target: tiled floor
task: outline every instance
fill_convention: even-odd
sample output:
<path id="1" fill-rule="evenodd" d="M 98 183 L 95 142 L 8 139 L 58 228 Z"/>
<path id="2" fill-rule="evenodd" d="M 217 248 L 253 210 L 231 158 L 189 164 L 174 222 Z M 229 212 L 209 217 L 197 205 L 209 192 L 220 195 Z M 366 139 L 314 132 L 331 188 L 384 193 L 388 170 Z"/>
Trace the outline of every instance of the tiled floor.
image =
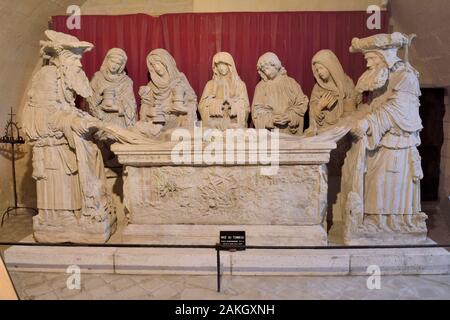
<path id="1" fill-rule="evenodd" d="M 151 276 L 103 275 L 81 274 L 81 290 L 68 290 L 67 285 L 68 274 L 12 272 L 11 276 L 21 299 L 353 299 L 450 299 L 450 275 L 444 276 L 381 276 L 381 290 L 369 290 L 366 285 L 367 277 L 344 276 L 322 277 L 265 277 L 223 276 L 222 281 L 222 293 L 216 293 L 216 278 L 212 276 L 167 276 L 157 275 Z M 26 214 L 20 214 L 11 217 L 0 231 L 0 241 L 19 241 L 31 233 L 31 216 Z M 450 243 L 450 213 L 435 213 L 430 215 L 429 226 L 431 238 L 440 243 Z"/>
<path id="2" fill-rule="evenodd" d="M 222 293 L 216 292 L 216 278 L 212 276 L 160 276 L 93 275 L 91 274 L 81 275 L 81 290 L 69 290 L 66 283 L 69 275 L 65 274 L 39 273 L 22 273 L 13 272 L 11 276 L 21 299 L 191 299 L 195 300 L 210 299 L 354 299 L 450 299 L 450 276 L 381 276 L 381 289 L 369 290 L 366 285 L 367 277 L 352 277 L 348 276 L 330 277 L 266 277 L 223 276 L 222 281 Z"/>
<path id="3" fill-rule="evenodd" d="M 35 212 L 23 211 L 18 211 L 17 214 L 13 214 L 6 218 L 4 225 L 0 230 L 0 242 L 18 242 L 32 233 L 32 215 Z"/>

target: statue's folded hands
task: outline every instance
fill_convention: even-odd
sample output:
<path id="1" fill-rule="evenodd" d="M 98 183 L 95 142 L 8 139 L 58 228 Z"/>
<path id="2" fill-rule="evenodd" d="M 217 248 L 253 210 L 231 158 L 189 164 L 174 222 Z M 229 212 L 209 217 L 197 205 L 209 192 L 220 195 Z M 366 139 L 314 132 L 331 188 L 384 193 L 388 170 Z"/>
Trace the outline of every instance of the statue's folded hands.
<path id="1" fill-rule="evenodd" d="M 301 123 L 303 120 L 303 116 L 298 115 L 296 112 L 292 111 L 290 111 L 287 116 L 289 120 L 288 123 L 290 127 L 298 127 Z"/>
<path id="2" fill-rule="evenodd" d="M 288 115 L 280 115 L 278 114 L 273 116 L 273 123 L 279 125 L 283 126 L 284 125 L 288 124 L 290 121 L 290 119 Z"/>
<path id="3" fill-rule="evenodd" d="M 252 116 L 256 129 L 271 129 L 278 128 L 280 132 L 295 135 L 302 135 L 304 115 L 308 107 L 308 97 L 304 95 L 300 85 L 292 78 L 288 76 L 286 71 L 277 56 L 271 52 L 267 52 L 259 58 L 257 65 L 257 70 L 261 77 L 261 80 L 256 87 L 252 107 Z"/>
<path id="4" fill-rule="evenodd" d="M 189 110 L 190 109 L 186 106 L 184 104 L 182 101 L 178 101 L 180 102 L 175 102 L 170 106 L 166 109 L 170 112 L 169 113 L 177 115 L 184 115 L 188 114 Z"/>
<path id="5" fill-rule="evenodd" d="M 199 103 L 198 109 L 204 124 L 207 127 L 223 130 L 234 128 L 247 128 L 247 120 L 249 113 L 249 103 L 246 85 L 240 78 L 235 65 L 233 57 L 227 52 L 219 52 L 214 55 L 212 63 L 213 77 L 206 85 Z"/>
<path id="6" fill-rule="evenodd" d="M 219 99 L 214 99 L 209 106 L 209 116 L 214 117 L 223 117 L 223 105 L 222 101 L 218 100 Z"/>

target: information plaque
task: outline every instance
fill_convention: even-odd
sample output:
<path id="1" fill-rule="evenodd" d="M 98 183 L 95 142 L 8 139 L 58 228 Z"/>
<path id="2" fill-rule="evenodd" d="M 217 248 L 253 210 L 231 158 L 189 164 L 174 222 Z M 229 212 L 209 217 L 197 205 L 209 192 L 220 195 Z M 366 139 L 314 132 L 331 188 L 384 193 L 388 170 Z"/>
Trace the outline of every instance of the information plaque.
<path id="1" fill-rule="evenodd" d="M 245 250 L 246 240 L 246 236 L 245 231 L 220 231 L 220 244 L 223 246 L 229 246 L 231 250 L 232 249 L 241 250 Z"/>

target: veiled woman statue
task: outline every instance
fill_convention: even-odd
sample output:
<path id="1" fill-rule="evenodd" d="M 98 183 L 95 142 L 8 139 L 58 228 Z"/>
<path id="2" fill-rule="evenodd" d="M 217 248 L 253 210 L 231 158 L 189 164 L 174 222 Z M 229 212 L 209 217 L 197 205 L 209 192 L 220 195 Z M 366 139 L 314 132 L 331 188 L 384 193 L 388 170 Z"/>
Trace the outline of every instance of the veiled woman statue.
<path id="1" fill-rule="evenodd" d="M 259 58 L 257 65 L 258 72 L 262 79 L 256 87 L 252 107 L 252 117 L 254 125 L 258 129 L 271 129 L 278 128 L 281 132 L 299 136 L 303 133 L 304 121 L 304 115 L 308 106 L 308 97 L 304 95 L 300 86 L 294 79 L 288 76 L 286 71 L 277 56 L 273 53 L 267 52 Z"/>
<path id="2" fill-rule="evenodd" d="M 136 121 L 136 102 L 133 90 L 133 82 L 130 77 L 126 74 L 125 69 L 128 58 L 124 50 L 117 48 L 113 48 L 108 51 L 101 67 L 100 71 L 96 72 L 91 82 L 91 87 L 93 91 L 93 95 L 88 99 L 90 113 L 97 118 L 105 122 L 116 124 L 124 128 L 129 127 L 134 125 Z"/>
<path id="3" fill-rule="evenodd" d="M 197 109 L 197 98 L 185 75 L 177 69 L 176 63 L 173 57 L 164 49 L 159 48 L 152 51 L 147 58 L 147 64 L 151 79 L 148 85 L 141 87 L 139 93 L 141 97 L 142 101 L 140 113 L 140 120 L 148 123 L 147 127 L 140 122 L 139 131 L 152 135 L 157 135 L 162 131 L 168 130 L 181 127 L 191 127 L 197 119 L 196 111 Z"/>
<path id="4" fill-rule="evenodd" d="M 361 102 L 361 95 L 355 90 L 355 86 L 352 79 L 346 75 L 336 55 L 331 50 L 321 50 L 312 58 L 312 68 L 316 83 L 311 94 L 309 116 L 310 114 L 310 128 L 308 131 L 316 132 L 321 129 L 336 124 L 343 116 L 352 114 L 356 110 L 356 106 Z"/>
<path id="5" fill-rule="evenodd" d="M 219 52 L 213 58 L 212 66 L 213 72 L 213 79 L 208 82 L 205 87 L 199 103 L 199 110 L 204 126 L 223 130 L 231 128 L 246 128 L 249 111 L 249 101 L 245 83 L 241 80 L 237 72 L 233 58 L 228 52 Z"/>
<path id="6" fill-rule="evenodd" d="M 113 48 L 108 51 L 102 64 L 100 71 L 96 72 L 90 84 L 93 92 L 92 96 L 86 99 L 89 105 L 89 113 L 105 123 L 113 124 L 123 128 L 127 128 L 133 126 L 136 122 L 137 118 L 136 111 L 136 102 L 133 90 L 133 82 L 130 77 L 126 74 L 125 69 L 128 58 L 124 50 L 117 48 Z M 95 136 L 98 145 L 102 152 L 103 158 L 107 167 L 121 167 L 117 160 L 117 158 L 110 150 L 110 146 L 116 141 L 103 131 L 98 131 Z"/>

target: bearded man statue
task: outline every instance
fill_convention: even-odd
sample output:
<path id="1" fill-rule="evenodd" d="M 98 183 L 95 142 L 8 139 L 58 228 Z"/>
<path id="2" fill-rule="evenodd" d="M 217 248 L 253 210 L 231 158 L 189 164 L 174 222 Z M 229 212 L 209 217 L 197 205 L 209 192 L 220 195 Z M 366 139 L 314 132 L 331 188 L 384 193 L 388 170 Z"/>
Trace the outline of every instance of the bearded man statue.
<path id="1" fill-rule="evenodd" d="M 425 221 L 427 216 L 421 212 L 420 191 L 420 181 L 423 176 L 420 156 L 417 148 L 420 144 L 421 119 L 419 115 L 419 103 L 420 90 L 417 71 L 407 61 L 407 52 L 413 36 L 409 37 L 400 33 L 382 34 L 362 39 L 354 38 L 350 52 L 362 52 L 366 57 L 368 70 L 361 76 L 356 86 L 358 92 L 369 92 L 370 112 L 354 124 L 351 132 L 356 139 L 347 155 L 342 172 L 341 192 L 333 211 L 334 219 L 342 216 L 344 241 L 349 244 L 404 244 L 419 243 L 426 240 L 427 230 Z M 398 48 L 406 48 L 405 60 L 400 59 L 397 55 Z"/>
<path id="2" fill-rule="evenodd" d="M 33 78 L 28 100 L 23 113 L 24 128 L 33 150 L 33 177 L 36 181 L 38 215 L 33 218 L 34 237 L 39 242 L 60 242 L 91 243 L 106 242 L 114 231 L 116 219 L 110 196 L 106 188 L 106 182 L 101 152 L 91 140 L 93 133 L 102 126 L 100 121 L 75 107 L 76 94 L 87 98 L 92 94 L 88 79 L 82 69 L 81 60 L 83 53 L 92 49 L 92 44 L 80 41 L 75 37 L 54 31 L 46 30 L 47 41 L 41 41 L 41 54 L 45 63 Z"/>

